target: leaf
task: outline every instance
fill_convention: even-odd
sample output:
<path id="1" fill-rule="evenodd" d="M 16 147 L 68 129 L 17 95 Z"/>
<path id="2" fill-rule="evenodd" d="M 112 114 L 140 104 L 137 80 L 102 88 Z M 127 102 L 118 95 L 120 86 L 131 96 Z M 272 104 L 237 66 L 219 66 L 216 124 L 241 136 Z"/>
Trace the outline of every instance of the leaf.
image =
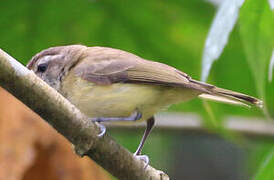
<path id="1" fill-rule="evenodd" d="M 255 177 L 254 180 L 270 180 L 274 179 L 274 170 L 273 172 L 274 166 L 274 150 L 273 148 L 272 152 L 270 152 L 260 167 L 258 172 Z"/>
<path id="2" fill-rule="evenodd" d="M 273 47 L 273 31 L 273 15 L 268 3 L 267 0 L 250 0 L 245 3 L 241 9 L 240 13 L 239 22 L 239 30 L 241 39 L 243 43 L 244 49 L 247 59 L 249 65 L 252 71 L 259 96 L 265 101 L 265 84 L 267 73 L 267 68 Z"/>
<path id="3" fill-rule="evenodd" d="M 270 5 L 271 9 L 274 10 L 274 0 L 268 0 Z"/>
<path id="4" fill-rule="evenodd" d="M 204 50 L 202 61 L 202 81 L 206 81 L 210 71 L 212 65 L 214 61 L 218 59 L 227 43 L 231 31 L 232 31 L 235 24 L 238 18 L 239 9 L 242 5 L 244 1 L 245 0 L 225 0 L 219 7 L 211 27 L 207 38 Z"/>
<path id="5" fill-rule="evenodd" d="M 274 49 L 272 52 L 272 56 L 270 60 L 269 66 L 268 77 L 268 81 L 271 82 L 272 80 L 273 73 L 274 63 Z"/>

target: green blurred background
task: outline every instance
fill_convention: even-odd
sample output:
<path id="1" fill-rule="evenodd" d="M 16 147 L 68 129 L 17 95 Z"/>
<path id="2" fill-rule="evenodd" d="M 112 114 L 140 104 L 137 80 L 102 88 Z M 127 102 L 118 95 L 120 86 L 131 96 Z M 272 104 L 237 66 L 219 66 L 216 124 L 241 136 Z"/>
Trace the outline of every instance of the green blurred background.
<path id="1" fill-rule="evenodd" d="M 33 55 L 41 50 L 52 46 L 72 44 L 82 44 L 90 46 L 106 46 L 126 50 L 142 57 L 171 65 L 187 73 L 196 79 L 200 79 L 203 50 L 206 39 L 217 8 L 211 3 L 201 0 L 175 0 L 167 1 L 159 0 L 141 1 L 109 0 L 25 0 L 21 1 L 11 0 L 2 0 L 0 7 L 0 32 L 1 36 L 0 47 L 17 59 L 26 64 Z M 172 106 L 169 111 L 198 114 L 203 118 L 204 125 L 208 128 L 210 133 L 200 132 L 185 132 L 181 130 L 175 130 L 155 129 L 147 142 L 143 152 L 150 156 L 152 166 L 167 172 L 172 179 L 235 179 L 266 178 L 264 171 L 270 172 L 268 178 L 273 180 L 274 165 L 273 161 L 274 144 L 273 137 L 264 138 L 260 136 L 244 137 L 238 134 L 227 131 L 222 126 L 223 119 L 228 116 L 240 116 L 252 118 L 266 119 L 264 114 L 256 108 L 251 109 L 209 102 L 205 105 L 213 112 L 214 117 L 209 116 L 204 104 L 199 98 L 187 103 Z M 208 82 L 226 88 L 255 96 L 262 96 L 266 100 L 268 113 L 273 119 L 274 113 L 274 84 L 266 81 L 268 65 L 270 58 L 269 50 L 262 58 L 263 52 L 273 46 L 273 34 L 269 34 L 269 28 L 273 28 L 273 15 L 266 0 L 247 0 L 240 11 L 240 19 L 230 35 L 228 43 L 218 61 L 213 64 Z M 119 129 L 108 130 L 110 134 L 120 143 L 133 152 L 137 146 L 142 134 L 142 129 Z M 266 71 L 256 71 L 256 61 L 264 61 L 263 67 Z M 264 82 L 258 82 L 258 73 L 264 78 Z M 262 38 L 266 35 L 270 35 L 271 38 Z M 267 124 L 272 120 L 265 120 Z M 259 8 L 254 10 L 254 6 Z"/>

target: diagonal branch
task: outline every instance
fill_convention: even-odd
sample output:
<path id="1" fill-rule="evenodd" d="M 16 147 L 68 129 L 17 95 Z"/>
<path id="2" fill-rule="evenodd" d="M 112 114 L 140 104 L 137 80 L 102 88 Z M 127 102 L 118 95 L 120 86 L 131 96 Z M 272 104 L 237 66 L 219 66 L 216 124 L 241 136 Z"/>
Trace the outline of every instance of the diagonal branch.
<path id="1" fill-rule="evenodd" d="M 81 113 L 78 109 L 52 88 L 36 76 L 33 72 L 28 70 L 13 58 L 0 49 L 0 85 L 29 107 L 55 128 L 60 133 L 68 139 L 75 147 L 76 153 L 81 156 L 86 155 L 95 161 L 104 168 L 119 179 L 144 180 L 149 179 L 164 180 L 169 178 L 166 174 L 161 171 L 157 170 L 150 166 L 144 169 L 144 163 L 138 159 L 134 158 L 130 152 L 115 142 L 110 136 L 106 135 L 102 138 L 98 138 L 97 135 L 100 131 L 98 126 L 92 122 L 88 121 L 87 117 Z"/>

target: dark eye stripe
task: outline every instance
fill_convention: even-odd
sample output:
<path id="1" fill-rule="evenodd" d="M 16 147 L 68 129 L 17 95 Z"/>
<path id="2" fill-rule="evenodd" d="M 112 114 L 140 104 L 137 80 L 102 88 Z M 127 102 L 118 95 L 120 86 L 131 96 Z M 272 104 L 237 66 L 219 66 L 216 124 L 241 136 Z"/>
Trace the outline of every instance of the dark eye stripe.
<path id="1" fill-rule="evenodd" d="M 38 65 L 37 70 L 39 72 L 45 72 L 47 70 L 48 64 L 47 63 L 43 63 L 43 64 Z"/>

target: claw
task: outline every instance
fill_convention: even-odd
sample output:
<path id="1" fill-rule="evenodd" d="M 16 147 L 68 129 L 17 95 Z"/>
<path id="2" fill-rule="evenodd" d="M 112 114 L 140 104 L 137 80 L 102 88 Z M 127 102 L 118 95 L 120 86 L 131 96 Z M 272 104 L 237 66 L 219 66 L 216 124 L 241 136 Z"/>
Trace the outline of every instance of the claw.
<path id="1" fill-rule="evenodd" d="M 106 132 L 106 128 L 103 124 L 96 122 L 96 123 L 99 127 L 100 129 L 100 133 L 96 136 L 100 137 L 103 137 Z"/>
<path id="2" fill-rule="evenodd" d="M 132 115 L 128 118 L 134 121 L 136 121 L 142 118 L 142 113 L 140 113 L 137 109 L 136 112 L 135 110 L 133 114 L 132 112 Z"/>
<path id="3" fill-rule="evenodd" d="M 149 163 L 149 157 L 146 155 L 136 155 L 134 152 L 134 156 L 138 159 L 142 160 L 145 164 L 144 169 L 146 169 Z"/>

